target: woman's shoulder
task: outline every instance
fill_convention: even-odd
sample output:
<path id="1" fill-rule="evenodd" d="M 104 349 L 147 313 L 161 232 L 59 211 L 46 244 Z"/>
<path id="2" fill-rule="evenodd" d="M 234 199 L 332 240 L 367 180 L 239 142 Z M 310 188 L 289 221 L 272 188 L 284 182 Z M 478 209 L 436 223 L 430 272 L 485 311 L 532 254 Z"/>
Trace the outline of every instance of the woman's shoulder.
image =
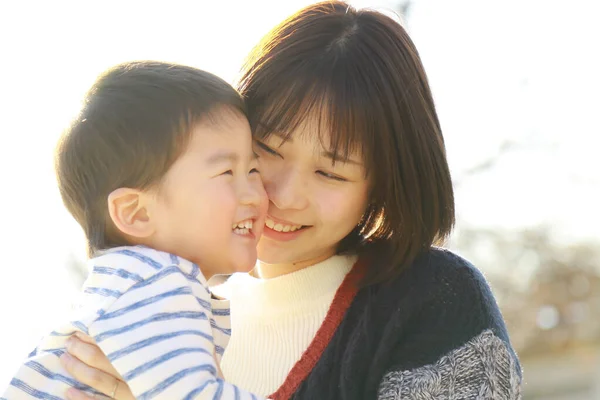
<path id="1" fill-rule="evenodd" d="M 427 300 L 432 302 L 441 301 L 445 303 L 450 299 L 457 301 L 464 300 L 463 306 L 470 307 L 482 302 L 495 306 L 496 302 L 487 280 L 482 272 L 467 259 L 448 249 L 438 247 L 434 247 L 417 258 L 407 270 L 404 279 L 409 280 L 413 286 L 418 288 L 426 294 Z M 402 275 L 399 280 L 403 279 Z"/>
<path id="2" fill-rule="evenodd" d="M 433 247 L 426 252 L 420 255 L 408 269 L 409 271 L 413 271 L 428 278 L 431 283 L 452 283 L 458 285 L 469 283 L 473 281 L 485 284 L 486 280 L 480 270 L 475 267 L 469 260 L 448 249 L 439 247 Z"/>
<path id="3" fill-rule="evenodd" d="M 445 393 L 449 390 L 458 390 L 457 380 L 463 382 L 461 388 L 472 393 L 484 393 L 491 387 L 495 387 L 509 399 L 518 398 L 521 373 L 518 358 L 511 344 L 504 320 L 491 289 L 482 272 L 466 259 L 451 251 L 443 248 L 432 248 L 416 259 L 399 278 L 387 285 L 383 284 L 378 292 L 385 295 L 379 300 L 386 302 L 394 312 L 389 316 L 398 339 L 390 351 L 389 372 L 381 383 L 379 399 L 392 399 L 399 394 L 410 396 L 419 392 L 419 383 L 431 378 L 431 385 L 426 385 L 422 394 Z"/>
<path id="4" fill-rule="evenodd" d="M 465 297 L 470 299 L 474 296 L 483 301 L 495 301 L 489 285 L 482 272 L 469 261 L 456 253 L 447 249 L 439 247 L 433 247 L 419 256 L 407 267 L 401 275 L 392 281 L 379 284 L 382 290 L 401 296 L 408 291 L 413 299 L 420 298 L 424 301 L 433 301 L 440 300 L 445 302 L 450 298 L 457 298 Z"/>
<path id="5" fill-rule="evenodd" d="M 463 342 L 487 330 L 491 331 L 506 343 L 510 343 L 504 320 L 490 286 L 481 271 L 463 257 L 449 250 L 435 247 L 422 254 L 394 281 L 380 284 L 374 290 L 378 293 L 375 307 L 386 306 L 395 311 L 392 317 L 403 321 L 400 325 L 408 323 L 416 324 L 429 331 L 434 332 L 441 329 L 458 335 L 457 342 Z"/>

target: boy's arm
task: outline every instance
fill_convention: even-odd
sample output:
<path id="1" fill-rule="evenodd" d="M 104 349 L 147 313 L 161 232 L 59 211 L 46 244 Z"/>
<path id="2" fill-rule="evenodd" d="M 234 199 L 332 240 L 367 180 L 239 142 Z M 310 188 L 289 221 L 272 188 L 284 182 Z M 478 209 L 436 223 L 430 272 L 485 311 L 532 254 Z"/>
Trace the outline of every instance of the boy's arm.
<path id="1" fill-rule="evenodd" d="M 208 290 L 196 279 L 184 273 L 176 265 L 162 269 L 154 275 L 134 285 L 117 299 L 109 309 L 100 312 L 96 321 L 90 326 L 89 333 L 130 387 L 135 397 L 139 399 L 153 398 L 212 399 L 257 399 L 253 395 L 225 382 L 219 377 L 218 368 L 213 355 L 214 347 L 210 322 L 211 311 Z"/>

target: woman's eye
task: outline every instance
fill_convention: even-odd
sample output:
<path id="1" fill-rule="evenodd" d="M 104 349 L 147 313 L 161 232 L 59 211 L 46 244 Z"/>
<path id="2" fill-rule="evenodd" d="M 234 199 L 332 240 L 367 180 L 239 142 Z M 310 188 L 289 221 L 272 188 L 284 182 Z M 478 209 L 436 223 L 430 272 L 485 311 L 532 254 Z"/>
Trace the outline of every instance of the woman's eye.
<path id="1" fill-rule="evenodd" d="M 224 172 L 220 175 L 233 175 L 233 171 L 232 170 L 228 170 Z"/>
<path id="2" fill-rule="evenodd" d="M 281 155 L 271 148 L 263 143 L 258 141 L 256 141 L 257 146 L 262 150 L 268 153 L 269 154 L 276 156 L 281 157 Z"/>
<path id="3" fill-rule="evenodd" d="M 250 170 L 250 174 L 255 173 L 260 173 L 258 169 L 256 168 L 254 168 Z"/>
<path id="4" fill-rule="evenodd" d="M 332 180 L 343 182 L 347 181 L 347 179 L 341 177 L 336 175 L 333 175 L 323 171 L 317 171 L 317 174 L 319 174 L 324 177 Z"/>

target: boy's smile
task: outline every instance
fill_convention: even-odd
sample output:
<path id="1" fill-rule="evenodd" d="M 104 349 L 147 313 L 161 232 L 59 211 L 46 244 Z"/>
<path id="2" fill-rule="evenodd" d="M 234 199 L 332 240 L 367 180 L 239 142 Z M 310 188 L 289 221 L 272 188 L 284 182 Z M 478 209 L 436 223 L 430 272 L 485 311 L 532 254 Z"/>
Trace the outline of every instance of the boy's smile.
<path id="1" fill-rule="evenodd" d="M 226 109 L 217 109 L 210 118 L 195 127 L 186 150 L 169 170 L 157 193 L 151 216 L 157 225 L 156 234 L 150 245 L 155 248 L 177 254 L 198 264 L 207 278 L 216 273 L 223 274 L 248 271 L 254 267 L 257 258 L 256 245 L 264 229 L 267 200 L 258 170 L 258 165 L 252 149 L 252 142 L 249 124 L 243 115 Z"/>

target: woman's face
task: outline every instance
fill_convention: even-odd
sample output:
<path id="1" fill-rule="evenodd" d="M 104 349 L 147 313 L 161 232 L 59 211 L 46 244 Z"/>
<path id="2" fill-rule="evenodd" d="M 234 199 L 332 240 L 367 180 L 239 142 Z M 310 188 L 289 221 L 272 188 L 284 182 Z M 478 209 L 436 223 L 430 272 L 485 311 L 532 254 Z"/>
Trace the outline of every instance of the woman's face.
<path id="1" fill-rule="evenodd" d="M 288 141 L 284 141 L 274 133 L 267 139 L 256 141 L 261 176 L 270 201 L 265 229 L 258 246 L 258 259 L 269 264 L 302 262 L 333 255 L 340 241 L 350 233 L 359 222 L 367 206 L 368 184 L 361 154 L 352 154 L 347 162 L 340 161 L 332 162 L 332 155 L 322 144 L 313 122 L 309 120 L 299 126 Z M 327 137 L 323 142 L 328 143 Z"/>

